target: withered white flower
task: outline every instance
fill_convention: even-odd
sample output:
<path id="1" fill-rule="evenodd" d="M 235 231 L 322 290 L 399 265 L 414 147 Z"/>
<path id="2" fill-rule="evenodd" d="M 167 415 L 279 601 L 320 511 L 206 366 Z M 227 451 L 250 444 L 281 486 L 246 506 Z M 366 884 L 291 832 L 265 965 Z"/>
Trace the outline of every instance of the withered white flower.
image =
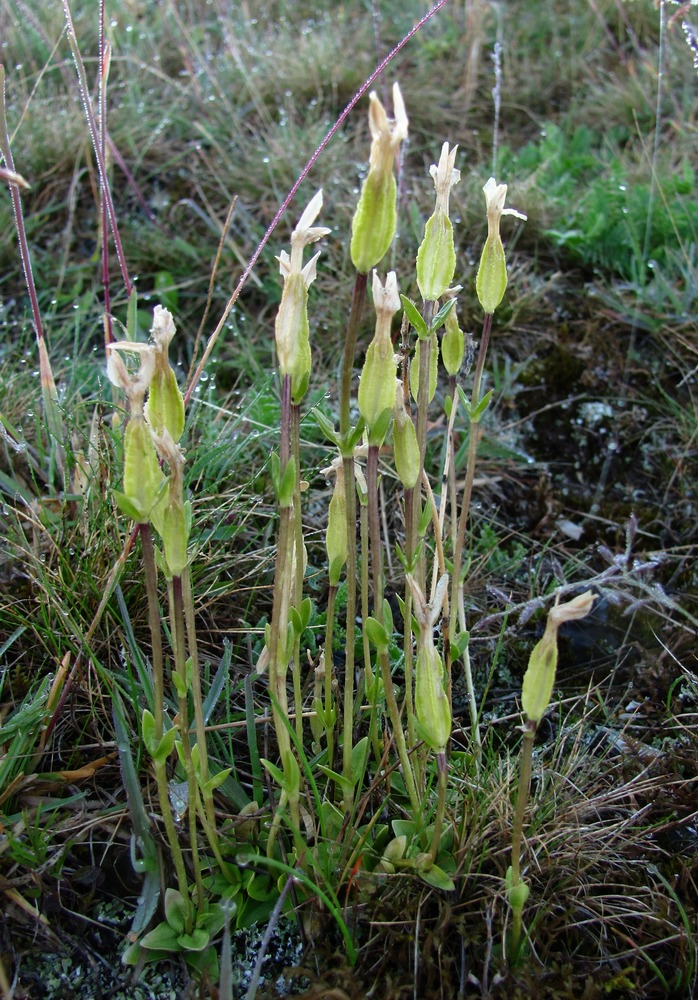
<path id="1" fill-rule="evenodd" d="M 499 225 L 502 216 L 507 215 L 513 216 L 525 222 L 528 216 L 513 209 L 504 207 L 507 193 L 507 184 L 497 184 L 495 177 L 490 177 L 483 188 L 486 200 L 486 207 L 488 223 L 488 235 L 499 236 Z"/>
<path id="2" fill-rule="evenodd" d="M 133 413 L 134 409 L 142 413 L 144 399 L 147 391 L 151 384 L 155 372 L 156 362 L 155 353 L 152 345 L 129 341 L 118 341 L 108 345 L 107 375 L 111 383 L 125 392 L 128 398 Z M 130 373 L 119 352 L 134 353 L 140 356 L 140 364 L 138 372 Z"/>
<path id="3" fill-rule="evenodd" d="M 430 174 L 434 182 L 436 190 L 436 208 L 449 215 L 449 198 L 451 188 L 460 182 L 461 172 L 455 168 L 455 161 L 458 149 L 457 145 L 450 149 L 448 142 L 444 142 L 438 164 L 432 164 L 430 168 Z"/>
<path id="4" fill-rule="evenodd" d="M 375 92 L 369 94 L 369 126 L 372 138 L 369 163 L 369 169 L 383 169 L 392 170 L 393 161 L 401 142 L 408 137 L 408 120 L 405 106 L 398 83 L 396 81 L 393 85 L 393 102 L 394 118 L 391 123 L 383 106 Z"/>

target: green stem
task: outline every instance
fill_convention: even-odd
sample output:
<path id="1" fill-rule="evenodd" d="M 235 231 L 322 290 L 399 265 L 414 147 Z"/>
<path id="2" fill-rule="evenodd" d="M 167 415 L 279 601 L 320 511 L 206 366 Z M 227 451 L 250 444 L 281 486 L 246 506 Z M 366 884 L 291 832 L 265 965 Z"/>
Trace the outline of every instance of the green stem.
<path id="1" fill-rule="evenodd" d="M 523 904 L 515 905 L 511 903 L 511 891 L 521 884 L 521 858 L 524 820 L 530 792 L 533 746 L 536 729 L 536 723 L 529 720 L 525 724 L 521 753 L 518 793 L 512 827 L 511 883 L 509 892 L 512 915 L 512 929 L 507 949 L 509 963 L 515 965 L 519 960 L 522 938 L 522 922 Z"/>
<path id="2" fill-rule="evenodd" d="M 204 903 L 204 893 L 199 856 L 196 819 L 197 813 L 198 788 L 192 753 L 189 731 L 189 718 L 187 692 L 187 677 L 184 620 L 184 612 L 181 577 L 174 577 L 168 589 L 170 598 L 170 623 L 176 672 L 181 681 L 178 688 L 179 729 L 183 761 L 187 778 L 189 831 L 197 899 L 197 909 L 201 913 Z"/>
<path id="3" fill-rule="evenodd" d="M 381 709 L 380 699 L 372 697 L 375 679 L 372 665 L 370 642 L 365 628 L 362 633 L 363 658 L 364 662 L 364 686 L 369 697 L 370 701 L 369 736 L 376 763 L 379 767 L 383 754 L 383 748 L 378 728 L 378 720 Z M 368 500 L 366 496 L 360 504 L 361 562 L 361 613 L 364 622 L 370 614 L 369 589 L 369 555 L 370 549 L 368 515 Z"/>
<path id="4" fill-rule="evenodd" d="M 324 652 L 325 666 L 324 691 L 324 711 L 326 720 L 330 719 L 333 708 L 333 702 L 332 685 L 335 673 L 333 649 L 334 620 L 337 586 L 330 586 L 328 594 Z M 327 766 L 332 770 L 334 757 L 334 725 L 328 724 L 325 728 L 328 755 Z"/>
<path id="5" fill-rule="evenodd" d="M 157 573 L 151 529 L 149 523 L 141 523 L 139 527 L 145 576 L 153 671 L 153 697 L 154 701 L 153 710 L 156 744 L 162 739 L 164 728 L 164 674 L 162 641 L 157 582 Z M 168 843 L 174 865 L 179 890 L 183 897 L 188 899 L 188 881 L 182 852 L 169 798 L 169 791 L 166 762 L 155 763 L 155 772 L 158 800 Z"/>
<path id="6" fill-rule="evenodd" d="M 416 743 L 414 700 L 414 649 L 411 625 L 412 619 L 412 594 L 410 589 L 406 588 L 404 596 L 404 619 L 403 628 L 404 640 L 403 644 L 405 683 L 405 701 L 408 737 L 410 747 L 414 747 Z M 416 529 L 413 535 L 413 526 L 415 522 L 415 513 L 414 509 L 415 489 L 405 490 L 406 561 L 411 566 L 415 550 Z"/>
<path id="7" fill-rule="evenodd" d="M 383 601 L 384 595 L 383 572 L 382 543 L 378 497 L 378 463 L 379 447 L 375 445 L 369 445 L 366 473 L 368 500 L 369 524 L 369 535 L 371 551 L 372 584 L 373 598 L 373 615 L 383 625 Z"/>
<path id="8" fill-rule="evenodd" d="M 437 810 L 435 818 L 434 828 L 429 852 L 432 862 L 436 861 L 442 833 L 445 814 L 446 796 L 448 781 L 448 763 L 446 753 L 440 752 L 436 754 L 438 781 L 438 791 Z"/>
<path id="9" fill-rule="evenodd" d="M 351 306 L 345 337 L 340 388 L 340 435 L 345 438 L 350 428 L 350 406 L 354 359 L 359 326 L 366 296 L 368 274 L 356 273 Z"/>
<path id="10" fill-rule="evenodd" d="M 470 429 L 468 461 L 460 513 L 454 555 L 454 570 L 452 582 L 451 610 L 453 615 L 458 605 L 458 595 L 462 588 L 460 578 L 466 530 L 468 522 L 479 439 L 479 424 L 471 424 Z M 476 365 L 471 400 L 471 410 L 475 410 L 480 401 L 480 388 L 492 325 L 492 314 L 485 314 L 482 333 Z"/>
<path id="11" fill-rule="evenodd" d="M 293 594 L 294 580 L 290 578 L 294 542 L 293 531 L 293 508 L 292 504 L 280 507 L 279 531 L 274 581 L 273 602 L 269 644 L 269 686 L 275 700 L 272 704 L 272 713 L 283 770 L 287 772 L 292 751 L 290 736 L 286 726 L 288 715 L 288 704 L 286 681 L 291 652 L 287 647 L 290 602 Z M 280 475 L 282 479 L 291 456 L 291 377 L 285 374 L 282 379 L 280 445 Z M 298 795 L 289 797 L 290 819 L 295 830 L 300 828 L 300 808 Z M 275 825 L 270 832 L 268 850 L 273 848 Z"/>
<path id="12" fill-rule="evenodd" d="M 188 650 L 192 665 L 191 675 L 197 744 L 199 748 L 199 760 L 201 783 L 205 784 L 209 779 L 209 769 L 200 674 L 199 670 L 198 649 L 190 574 L 186 567 L 181 577 L 181 585 L 184 615 L 186 627 Z"/>
<path id="13" fill-rule="evenodd" d="M 207 787 L 210 777 L 202 693 L 199 669 L 198 646 L 190 572 L 188 566 L 182 575 L 182 588 L 188 647 L 192 663 L 192 688 L 197 744 L 199 751 L 199 786 L 203 800 L 202 820 L 209 844 L 220 867 L 226 877 L 230 877 L 232 870 L 222 857 L 213 797 L 213 792 Z"/>
<path id="14" fill-rule="evenodd" d="M 346 613 L 346 652 L 343 715 L 343 775 L 350 783 L 352 779 L 352 758 L 353 742 L 355 641 L 356 595 L 357 569 L 356 550 L 356 490 L 353 454 L 343 457 L 346 499 L 347 537 L 347 555 L 346 572 L 347 590 Z M 344 792 L 344 809 L 348 814 L 353 806 L 353 788 L 347 783 Z"/>
<path id="15" fill-rule="evenodd" d="M 369 446 L 366 478 L 368 491 L 369 526 L 373 579 L 374 617 L 383 625 L 382 546 L 381 538 L 377 482 L 378 446 Z M 420 814 L 420 805 L 412 765 L 408 753 L 399 709 L 392 680 L 389 652 L 387 648 L 381 647 L 378 651 L 378 658 L 381 670 L 386 702 L 405 782 L 413 812 L 415 817 Z"/>
<path id="16" fill-rule="evenodd" d="M 419 360 L 419 376 L 416 430 L 420 456 L 420 466 L 419 477 L 414 492 L 415 509 L 413 513 L 412 540 L 414 552 L 418 543 L 418 531 L 421 514 L 421 484 L 425 461 L 429 397 L 430 362 L 432 345 L 430 332 L 426 338 L 418 340 Z M 413 574 L 422 591 L 426 593 L 426 553 L 423 547 Z M 423 317 L 430 331 L 437 302 L 427 301 L 424 304 Z"/>
<path id="17" fill-rule="evenodd" d="M 351 782 L 351 761 L 353 745 L 354 685 L 354 657 L 357 573 L 356 546 L 356 491 L 353 455 L 342 452 L 345 482 L 348 554 L 346 568 L 347 599 L 346 604 L 346 657 L 343 714 L 343 775 Z M 358 331 L 366 295 L 367 274 L 357 273 L 352 296 L 352 302 L 346 331 L 341 375 L 339 408 L 340 416 L 340 435 L 343 445 L 350 431 L 350 407 L 354 360 Z M 353 806 L 353 792 L 348 784 L 345 788 L 344 801 L 345 811 L 350 812 Z"/>
<path id="18" fill-rule="evenodd" d="M 465 617 L 463 593 L 462 567 L 465 538 L 468 523 L 480 433 L 480 424 L 471 422 L 470 427 L 467 466 L 454 553 L 454 564 L 451 585 L 451 633 L 455 634 L 455 620 L 459 620 L 461 631 L 465 631 Z M 492 326 L 492 314 L 486 313 L 484 317 L 483 328 L 474 375 L 471 403 L 471 412 L 476 409 L 480 401 L 480 389 Z M 464 656 L 463 660 L 470 705 L 471 724 L 474 742 L 479 754 L 481 743 L 478 721 L 478 715 L 469 656 Z"/>
<path id="19" fill-rule="evenodd" d="M 141 523 L 139 527 L 144 568 L 148 609 L 148 618 L 151 641 L 151 651 L 153 671 L 153 712 L 155 727 L 155 738 L 158 744 L 163 737 L 164 701 L 164 674 L 162 641 L 158 595 L 157 572 L 151 528 L 149 523 Z"/>
<path id="20" fill-rule="evenodd" d="M 293 502 L 294 549 L 295 553 L 294 605 L 300 616 L 302 610 L 304 569 L 303 564 L 303 537 L 301 513 L 301 491 L 300 487 L 301 475 L 300 452 L 300 406 L 291 404 L 291 450 L 295 463 L 295 480 Z M 293 677 L 295 724 L 299 745 L 303 745 L 302 681 L 301 676 L 300 651 L 301 635 L 297 635 L 294 640 L 293 661 Z"/>
<path id="21" fill-rule="evenodd" d="M 520 871 L 521 848 L 523 837 L 523 824 L 530 791 L 533 743 L 536 729 L 535 724 L 528 721 L 524 732 L 522 744 L 518 792 L 516 805 L 512 828 L 512 886 L 517 886 L 521 882 Z"/>

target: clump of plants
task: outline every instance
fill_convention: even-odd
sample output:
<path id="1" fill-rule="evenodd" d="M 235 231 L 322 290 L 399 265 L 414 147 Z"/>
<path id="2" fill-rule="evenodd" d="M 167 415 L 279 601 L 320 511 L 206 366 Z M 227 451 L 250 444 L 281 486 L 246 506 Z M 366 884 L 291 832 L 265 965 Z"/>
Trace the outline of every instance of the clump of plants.
<path id="1" fill-rule="evenodd" d="M 525 215 L 506 206 L 507 186 L 490 177 L 483 184 L 480 250 L 474 288 L 481 312 L 476 345 L 459 320 L 460 286 L 454 283 L 462 236 L 451 216 L 451 191 L 459 183 L 458 148 L 438 136 L 430 172 L 435 197 L 408 274 L 385 264 L 395 238 L 397 214 L 396 166 L 410 126 L 400 86 L 393 85 L 391 109 L 370 92 L 368 167 L 346 239 L 355 271 L 336 398 L 309 409 L 307 399 L 312 377 L 314 288 L 329 228 L 319 190 L 295 220 L 288 249 L 277 248 L 282 287 L 274 325 L 280 419 L 269 467 L 276 511 L 271 605 L 261 650 L 242 689 L 243 708 L 229 726 L 245 734 L 225 760 L 215 737 L 230 661 L 224 653 L 215 676 L 204 677 L 193 585 L 201 530 L 187 486 L 187 466 L 197 459 L 197 442 L 188 435 L 188 407 L 226 316 L 185 388 L 180 385 L 169 352 L 178 335 L 176 315 L 157 304 L 147 343 L 139 333 L 139 305 L 120 246 L 105 159 L 105 100 L 110 55 L 102 37 L 99 56 L 99 112 L 95 117 L 70 17 L 68 32 L 81 84 L 99 175 L 105 260 L 111 232 L 129 304 L 123 330 L 105 314 L 106 371 L 115 393 L 103 445 L 111 455 L 109 496 L 129 538 L 94 620 L 111 600 L 127 560 L 140 562 L 149 639 L 147 659 L 125 650 L 138 684 L 109 683 L 116 739 L 133 831 L 131 861 L 144 882 L 123 959 L 130 966 L 180 956 L 200 979 L 232 997 L 231 933 L 297 912 L 308 921 L 331 919 L 349 965 L 357 961 L 362 933 L 347 917 L 350 894 L 365 899 L 406 877 L 448 899 L 481 871 L 468 868 L 472 840 L 493 783 L 510 749 L 491 740 L 472 670 L 467 590 L 471 562 L 478 448 L 494 395 L 485 382 L 493 319 L 505 296 L 509 279 L 501 228 L 506 216 L 525 221 Z M 569 581 L 553 595 L 544 635 L 532 648 L 520 695 L 523 715 L 519 788 L 513 802 L 504 781 L 498 806 L 511 833 L 510 848 L 486 872 L 488 894 L 505 902 L 490 929 L 502 975 L 536 954 L 536 926 L 526 912 L 535 877 L 527 874 L 525 837 L 536 733 L 554 695 L 559 627 L 590 614 L 596 594 Z M 35 319 L 45 414 L 52 436 L 52 461 L 65 486 L 88 474 L 63 430 L 24 238 L 17 174 L 4 127 L 4 179 L 10 184 Z M 325 566 L 310 587 L 306 508 L 310 477 L 301 429 L 305 421 L 326 441 Z M 464 741 L 453 745 L 455 679 L 462 680 L 468 702 Z M 386 594 L 386 552 L 400 565 L 398 589 Z M 358 349 L 360 328 L 368 312 L 373 333 L 365 352 Z M 259 246 L 226 310 L 227 317 L 263 245 Z M 147 775 L 156 787 L 149 815 L 143 798 Z M 389 526 L 382 515 L 381 496 L 395 513 Z M 464 440 L 465 467 L 456 469 L 456 452 Z M 508 739 L 516 746 L 517 711 Z M 320 640 L 311 631 L 319 619 L 324 625 Z M 598 578 L 607 584 L 619 565 Z"/>

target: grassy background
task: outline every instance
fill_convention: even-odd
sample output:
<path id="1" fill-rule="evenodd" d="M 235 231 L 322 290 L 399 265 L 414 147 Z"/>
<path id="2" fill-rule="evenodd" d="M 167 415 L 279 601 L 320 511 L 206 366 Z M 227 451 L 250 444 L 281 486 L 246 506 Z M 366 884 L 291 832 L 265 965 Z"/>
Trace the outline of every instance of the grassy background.
<path id="1" fill-rule="evenodd" d="M 411 122 L 401 166 L 399 235 L 389 265 L 408 276 L 433 200 L 427 173 L 444 140 L 458 144 L 462 181 L 452 194 L 464 326 L 478 335 L 474 274 L 485 230 L 481 187 L 493 171 L 530 221 L 507 240 L 511 285 L 496 319 L 489 376 L 497 401 L 485 441 L 469 590 L 483 690 L 495 656 L 493 717 L 510 718 L 536 625 L 523 622 L 507 633 L 506 655 L 500 654 L 501 608 L 544 596 L 562 579 L 604 572 L 604 549 L 622 556 L 630 514 L 639 519 L 634 552 L 653 566 L 639 581 L 628 571 L 615 585 L 631 615 L 608 606 L 583 661 L 602 670 L 600 719 L 621 729 L 624 704 L 649 699 L 633 735 L 656 749 L 660 725 L 677 741 L 665 763 L 678 782 L 675 794 L 648 823 L 686 822 L 696 784 L 688 750 L 695 749 L 695 530 L 697 313 L 696 74 L 673 4 L 666 4 L 658 120 L 660 13 L 650 0 L 546 3 L 451 1 L 394 61 L 379 89 L 399 79 Z M 99 866 L 87 827 L 78 822 L 67 786 L 51 798 L 56 835 L 41 834 L 46 805 L 32 799 L 38 727 L 46 717 L 47 677 L 75 660 L 127 533 L 108 494 L 118 478 L 111 389 L 104 378 L 98 184 L 59 3 L 0 0 L 0 21 L 8 119 L 16 168 L 32 184 L 23 201 L 32 259 L 67 431 L 69 469 L 87 467 L 87 487 L 55 476 L 40 401 L 35 347 L 7 195 L 0 196 L 0 409 L 4 430 L 0 454 L 0 626 L 2 719 L 15 719 L 1 740 L 0 807 L 14 832 L 3 877 L 40 905 L 68 871 Z M 124 3 L 108 8 L 110 176 L 128 266 L 137 283 L 144 336 L 158 300 L 174 311 L 180 333 L 174 349 L 183 380 L 218 318 L 243 268 L 306 160 L 374 66 L 426 10 L 425 4 L 276 2 Z M 272 333 L 280 285 L 275 259 L 300 211 L 319 185 L 326 193 L 322 221 L 330 225 L 312 298 L 313 381 L 310 402 L 332 409 L 352 282 L 347 234 L 367 160 L 368 132 L 363 105 L 329 144 L 267 247 L 228 322 L 188 415 L 188 482 L 194 502 L 199 555 L 194 568 L 203 657 L 215 665 L 230 640 L 233 666 L 225 691 L 230 721 L 239 720 L 241 679 L 255 657 L 269 603 L 275 522 L 268 460 L 279 422 Z M 81 768 L 115 743 L 107 697 L 112 682 L 136 694 L 133 664 L 145 639 L 145 604 L 136 569 L 127 564 L 120 591 L 89 644 L 87 663 L 40 771 Z M 683 952 L 656 944 L 647 928 L 665 906 L 681 939 L 682 913 L 695 922 L 695 869 L 684 859 L 689 847 L 675 848 L 685 887 L 679 910 L 656 878 L 657 907 L 618 916 L 619 933 L 648 933 L 660 976 L 641 959 L 630 977 L 636 989 L 661 989 L 672 963 L 691 964 Z M 307 420 L 311 585 L 320 589 L 326 448 Z M 550 922 L 551 997 L 581 982 L 560 957 L 574 932 L 553 909 L 539 918 Z M 502 838 L 508 777 L 493 754 L 494 789 L 479 839 L 468 846 L 469 865 L 489 835 Z M 95 75 L 97 13 L 86 3 L 72 11 L 88 74 Z M 614 811 L 613 786 L 590 757 L 587 798 L 603 816 Z M 569 806 L 557 828 L 563 896 L 575 898 L 574 869 L 563 845 L 576 820 Z M 631 888 L 645 840 L 629 832 L 612 862 Z M 112 759 L 88 797 L 105 812 L 122 779 Z M 479 889 L 459 928 L 481 944 Z M 125 322 L 126 301 L 112 260 L 113 314 Z M 210 292 L 211 270 L 229 206 L 238 199 Z M 571 651 L 564 682 L 572 692 L 582 654 Z M 633 812 L 633 789 L 618 798 L 618 824 Z M 586 870 L 590 886 L 603 886 L 603 858 Z M 617 947 L 610 966 L 619 977 L 631 958 Z M 580 746 L 558 768 L 572 782 Z M 385 905 L 388 920 L 405 902 L 398 890 Z M 589 939 L 602 927 L 603 905 L 595 906 Z M 561 520 L 584 529 L 579 540 L 559 527 Z M 496 136 L 493 87 L 501 105 Z M 500 42 L 500 72 L 491 55 Z"/>

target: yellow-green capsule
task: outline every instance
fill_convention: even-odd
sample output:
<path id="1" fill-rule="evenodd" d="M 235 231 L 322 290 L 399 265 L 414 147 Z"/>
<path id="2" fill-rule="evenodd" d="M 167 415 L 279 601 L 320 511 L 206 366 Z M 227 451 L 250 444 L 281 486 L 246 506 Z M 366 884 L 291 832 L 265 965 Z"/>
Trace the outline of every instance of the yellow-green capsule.
<path id="1" fill-rule="evenodd" d="M 554 684 L 558 656 L 557 635 L 559 626 L 565 622 L 583 618 L 590 612 L 596 595 L 589 591 L 564 604 L 554 606 L 549 613 L 543 638 L 535 645 L 531 653 L 528 666 L 523 682 L 522 695 L 522 709 L 530 721 L 538 723 L 547 709 L 551 699 Z"/>
<path id="2" fill-rule="evenodd" d="M 491 176 L 483 189 L 485 195 L 488 226 L 488 236 L 483 249 L 476 279 L 476 289 L 479 301 L 485 313 L 492 314 L 502 301 L 507 284 L 506 260 L 500 234 L 500 222 L 503 215 L 511 215 L 524 221 L 527 217 L 515 210 L 504 208 L 507 189 L 507 185 L 497 183 Z"/>
<path id="3" fill-rule="evenodd" d="M 351 259 L 354 266 L 360 273 L 365 274 L 380 263 L 391 245 L 396 229 L 396 217 L 397 185 L 392 173 L 369 173 L 363 185 L 352 223 L 352 232 L 350 248 Z"/>
<path id="4" fill-rule="evenodd" d="M 133 509 L 132 514 L 138 523 L 148 523 L 154 508 L 160 496 L 160 492 L 165 478 L 159 464 L 157 455 L 150 431 L 142 416 L 138 415 L 129 419 L 124 436 L 124 497 Z"/>
<path id="5" fill-rule="evenodd" d="M 423 737 L 429 746 L 438 753 L 445 751 L 451 732 L 451 712 L 443 681 L 443 663 L 435 647 L 430 630 L 421 628 L 418 643 L 415 671 L 416 675 L 415 696 L 415 712 L 420 725 Z"/>
<path id="6" fill-rule="evenodd" d="M 454 305 L 448 314 L 445 321 L 445 330 L 441 344 L 441 355 L 444 366 L 449 375 L 454 376 L 458 374 L 463 361 L 465 346 L 465 339 L 463 331 L 459 328 L 456 306 Z"/>
<path id="7" fill-rule="evenodd" d="M 165 560 L 169 573 L 172 577 L 181 576 L 188 563 L 187 551 L 189 538 L 190 527 L 186 509 L 186 505 L 172 497 L 163 510 L 161 524 L 159 529 L 162 539 Z"/>
<path id="8" fill-rule="evenodd" d="M 401 143 L 407 136 L 408 122 L 399 86 L 395 83 L 393 89 L 394 122 L 390 122 L 383 106 L 375 93 L 370 94 L 369 113 L 369 123 L 372 139 L 368 174 L 363 185 L 352 223 L 350 250 L 352 262 L 359 273 L 366 274 L 380 262 L 389 248 L 395 234 L 397 189 L 393 171 L 393 164 Z"/>
<path id="9" fill-rule="evenodd" d="M 367 427 L 370 445 L 380 445 L 386 436 L 395 400 L 395 382 L 397 363 L 391 337 L 391 321 L 394 314 L 401 306 L 395 272 L 390 272 L 383 286 L 376 272 L 374 272 L 373 285 L 374 304 L 376 312 L 376 324 L 374 337 L 368 348 L 358 390 L 358 407 Z"/>
<path id="10" fill-rule="evenodd" d="M 328 524 L 326 532 L 326 547 L 329 565 L 330 586 L 334 587 L 338 586 L 342 571 L 347 559 L 348 540 L 346 514 L 346 497 L 343 465 L 342 460 L 338 459 L 333 463 L 332 468 L 336 474 L 335 486 L 328 510 Z"/>
<path id="11" fill-rule="evenodd" d="M 303 249 L 328 234 L 329 229 L 312 225 L 322 206 L 322 192 L 317 192 L 303 213 L 291 237 L 291 254 L 282 251 L 278 259 L 284 283 L 281 301 L 275 323 L 275 338 L 280 372 L 282 376 L 291 376 L 291 400 L 296 404 L 300 403 L 307 389 L 311 368 L 311 355 L 309 339 L 308 304 L 308 289 L 315 279 L 318 253 L 303 267 Z"/>
<path id="12" fill-rule="evenodd" d="M 405 407 L 402 383 L 396 379 L 395 404 L 393 410 L 393 437 L 395 464 L 398 477 L 405 489 L 413 489 L 417 483 L 420 471 L 420 455 L 415 426 Z"/>
<path id="13" fill-rule="evenodd" d="M 407 582 L 413 595 L 414 613 L 419 625 L 419 634 L 417 642 L 415 697 L 415 711 L 420 731 L 428 745 L 439 754 L 445 751 L 451 732 L 451 715 L 449 702 L 444 685 L 444 670 L 441 658 L 434 644 L 433 629 L 440 616 L 447 595 L 448 577 L 445 573 L 437 584 L 432 602 L 427 603 L 423 593 L 411 574 L 407 574 Z"/>
<path id="14" fill-rule="evenodd" d="M 152 333 L 155 361 L 155 372 L 150 385 L 145 411 L 146 418 L 156 434 L 161 434 L 165 428 L 175 442 L 179 441 L 184 429 L 185 417 L 183 397 L 168 358 L 169 345 L 176 331 L 172 316 L 169 311 L 158 305 L 154 310 L 154 319 Z"/>
<path id="15" fill-rule="evenodd" d="M 417 280 L 422 298 L 426 301 L 436 301 L 446 292 L 450 285 L 455 271 L 456 259 L 452 224 L 449 215 L 449 203 L 450 189 L 460 180 L 460 173 L 454 166 L 457 150 L 457 146 L 450 150 L 448 143 L 444 143 L 438 165 L 431 165 L 430 172 L 436 186 L 436 204 L 434 212 L 426 224 L 424 237 L 418 251 L 416 265 Z"/>
<path id="16" fill-rule="evenodd" d="M 488 236 L 483 249 L 476 279 L 476 289 L 477 295 L 484 312 L 492 314 L 501 302 L 504 296 L 507 285 L 507 275 L 505 255 L 501 239 L 498 234 L 493 236 Z"/>

